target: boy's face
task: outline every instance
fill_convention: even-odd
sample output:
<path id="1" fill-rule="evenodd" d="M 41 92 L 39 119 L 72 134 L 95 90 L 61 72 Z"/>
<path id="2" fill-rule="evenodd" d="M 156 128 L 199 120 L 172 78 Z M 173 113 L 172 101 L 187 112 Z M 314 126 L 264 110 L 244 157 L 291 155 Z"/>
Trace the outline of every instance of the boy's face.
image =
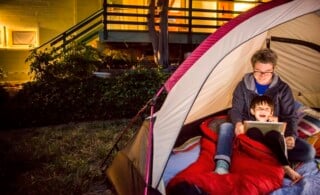
<path id="1" fill-rule="evenodd" d="M 266 122 L 268 121 L 269 117 L 273 115 L 272 109 L 271 108 L 268 104 L 264 103 L 260 104 L 258 104 L 252 109 L 250 109 L 251 114 L 254 115 L 257 121 Z"/>

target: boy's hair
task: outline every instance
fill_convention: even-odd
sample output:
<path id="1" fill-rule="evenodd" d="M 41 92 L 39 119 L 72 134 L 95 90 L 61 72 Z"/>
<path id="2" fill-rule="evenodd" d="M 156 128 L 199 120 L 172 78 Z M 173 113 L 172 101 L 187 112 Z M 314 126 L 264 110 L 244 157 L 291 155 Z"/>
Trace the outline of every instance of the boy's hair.
<path id="1" fill-rule="evenodd" d="M 252 100 L 250 106 L 251 109 L 253 109 L 258 105 L 267 104 L 269 107 L 270 105 L 270 107 L 273 112 L 274 108 L 274 103 L 272 99 L 268 96 L 264 95 L 260 96 L 255 96 Z"/>
<path id="2" fill-rule="evenodd" d="M 254 67 L 254 65 L 258 62 L 265 63 L 269 63 L 273 64 L 273 67 L 275 67 L 277 63 L 277 58 L 278 60 L 277 54 L 270 49 L 267 48 L 256 51 L 251 58 L 251 62 L 253 69 Z"/>

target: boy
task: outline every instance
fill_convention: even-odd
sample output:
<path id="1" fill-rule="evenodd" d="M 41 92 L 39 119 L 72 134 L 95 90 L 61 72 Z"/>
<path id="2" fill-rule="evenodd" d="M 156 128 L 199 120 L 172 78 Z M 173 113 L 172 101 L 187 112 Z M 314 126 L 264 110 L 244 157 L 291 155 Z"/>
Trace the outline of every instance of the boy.
<path id="1" fill-rule="evenodd" d="M 289 162 L 287 158 L 286 151 L 285 141 L 283 135 L 279 131 L 273 130 L 269 131 L 264 135 L 259 129 L 254 127 L 247 130 L 246 135 L 251 138 L 264 144 L 274 153 L 279 161 L 283 167 L 286 174 L 295 182 L 301 179 L 301 175 L 294 170 L 289 166 Z M 267 96 L 263 95 L 261 96 L 256 96 L 252 101 L 250 105 L 250 113 L 254 116 L 257 121 L 266 122 L 277 122 L 279 118 L 273 116 L 274 108 L 274 104 L 271 98 Z"/>

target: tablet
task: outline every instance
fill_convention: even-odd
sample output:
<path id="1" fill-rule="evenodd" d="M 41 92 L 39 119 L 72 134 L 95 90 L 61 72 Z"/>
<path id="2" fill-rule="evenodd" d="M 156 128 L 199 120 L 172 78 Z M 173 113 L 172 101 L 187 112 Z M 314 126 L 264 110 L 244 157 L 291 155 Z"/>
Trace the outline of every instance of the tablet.
<path id="1" fill-rule="evenodd" d="M 286 126 L 286 122 L 269 122 L 251 121 L 244 121 L 244 129 L 245 133 L 248 129 L 255 127 L 259 129 L 260 129 L 261 132 L 265 134 L 266 133 L 272 130 L 274 130 L 278 131 L 282 134 L 284 135 L 285 130 Z"/>

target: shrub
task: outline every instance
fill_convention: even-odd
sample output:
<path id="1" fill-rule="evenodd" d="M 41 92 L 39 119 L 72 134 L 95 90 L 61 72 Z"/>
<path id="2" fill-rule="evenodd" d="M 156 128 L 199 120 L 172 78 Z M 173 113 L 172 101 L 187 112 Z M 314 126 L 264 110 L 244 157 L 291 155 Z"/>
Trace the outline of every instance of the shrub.
<path id="1" fill-rule="evenodd" d="M 34 126 L 64 123 L 74 121 L 103 119 L 103 115 L 102 111 L 108 107 L 104 102 L 101 102 L 104 91 L 109 88 L 109 80 L 105 80 L 94 77 L 91 77 L 87 79 L 67 79 L 55 80 L 51 82 L 41 82 L 43 81 L 30 82 L 23 85 L 23 89 L 18 92 L 11 100 L 9 103 L 9 110 L 7 114 L 8 119 L 6 121 L 17 127 Z"/>
<path id="2" fill-rule="evenodd" d="M 6 107 L 9 100 L 9 94 L 1 84 L 0 86 L 0 120 L 4 120 L 4 116 L 6 116 L 7 115 L 6 110 L 7 110 Z"/>
<path id="3" fill-rule="evenodd" d="M 130 117 L 134 115 L 149 99 L 153 97 L 163 82 L 164 82 L 168 75 L 164 72 L 158 69 L 154 69 L 136 68 L 138 69 L 128 70 L 123 74 L 115 78 L 110 90 L 106 91 L 104 98 L 106 98 L 108 102 L 113 102 L 113 117 Z"/>
<path id="4" fill-rule="evenodd" d="M 134 116 L 142 107 L 157 91 L 166 77 L 166 74 L 161 71 L 154 69 L 138 69 L 128 71 L 114 78 L 103 79 L 92 76 L 84 79 L 70 78 L 52 80 L 51 82 L 37 81 L 29 82 L 24 84 L 22 89 L 8 102 L 7 107 L 6 116 L 4 116 L 4 120 L 7 127 L 25 127 L 45 125 L 58 124 L 72 122 L 94 120 L 102 120 L 120 118 L 129 118 Z"/>
<path id="5" fill-rule="evenodd" d="M 9 98 L 9 94 L 6 90 L 1 84 L 0 87 L 0 108 L 7 102 Z"/>
<path id="6" fill-rule="evenodd" d="M 64 53 L 59 53 L 54 49 L 41 51 L 33 50 L 25 61 L 30 64 L 30 72 L 35 80 L 49 82 L 54 79 L 75 78 L 87 78 L 91 76 L 93 72 L 100 68 L 103 64 L 103 55 L 96 49 L 90 46 L 84 44 L 78 43 L 73 43 L 62 51 Z"/>
<path id="7" fill-rule="evenodd" d="M 126 70 L 119 74 L 111 78 L 104 79 L 95 77 L 92 73 L 103 66 L 102 57 L 97 49 L 81 44 L 74 44 L 66 49 L 63 54 L 58 54 L 54 49 L 50 51 L 33 51 L 26 60 L 30 65 L 30 73 L 34 75 L 35 80 L 24 84 L 21 90 L 13 97 L 8 101 L 1 117 L 5 122 L 1 124 L 6 128 L 11 128 L 58 124 L 72 122 L 95 120 L 101 120 L 133 117 L 157 91 L 169 75 L 162 70 L 142 67 Z"/>
<path id="8" fill-rule="evenodd" d="M 0 79 L 3 79 L 5 76 L 5 74 L 2 68 L 0 68 Z"/>

